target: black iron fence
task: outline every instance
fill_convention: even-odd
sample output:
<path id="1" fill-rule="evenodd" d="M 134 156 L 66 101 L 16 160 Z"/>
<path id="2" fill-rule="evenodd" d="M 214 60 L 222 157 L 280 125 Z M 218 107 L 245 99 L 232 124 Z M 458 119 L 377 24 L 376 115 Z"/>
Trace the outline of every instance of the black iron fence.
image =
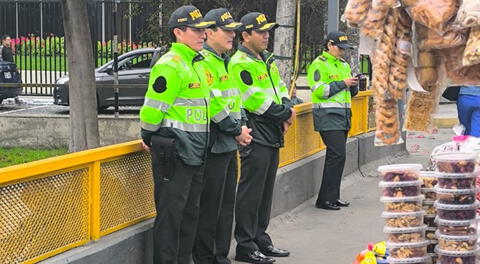
<path id="1" fill-rule="evenodd" d="M 9 2 L 1 1 L 0 6 L 0 35 L 8 34 L 12 39 L 12 48 L 15 54 L 14 61 L 22 74 L 23 95 L 52 95 L 55 81 L 68 72 L 67 57 L 65 45 L 61 7 L 59 1 L 15 1 Z M 113 59 L 113 36 L 116 30 L 118 37 L 118 50 L 120 54 L 139 48 L 156 46 L 154 42 L 145 42 L 138 38 L 136 33 L 143 27 L 151 13 L 148 2 L 121 2 L 117 4 L 116 12 L 114 12 L 114 3 L 110 1 L 103 1 L 89 0 L 88 5 L 89 19 L 91 30 L 95 68 Z M 115 13 L 116 19 L 112 18 Z"/>

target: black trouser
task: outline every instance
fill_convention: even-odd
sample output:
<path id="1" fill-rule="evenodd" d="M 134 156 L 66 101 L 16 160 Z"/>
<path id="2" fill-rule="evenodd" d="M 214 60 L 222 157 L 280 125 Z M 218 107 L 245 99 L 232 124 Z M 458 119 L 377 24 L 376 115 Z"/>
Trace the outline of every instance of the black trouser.
<path id="1" fill-rule="evenodd" d="M 320 134 L 323 141 L 327 148 L 323 173 L 323 177 L 317 200 L 317 204 L 326 201 L 334 202 L 340 198 L 340 188 L 346 157 L 346 142 L 348 131 L 342 130 L 336 130 L 334 131 L 320 131 Z"/>
<path id="2" fill-rule="evenodd" d="M 272 245 L 271 239 L 266 232 L 269 223 L 272 203 L 273 191 L 279 160 L 279 149 L 263 146 L 256 143 L 253 143 L 248 146 L 241 149 L 241 176 L 237 192 L 237 198 L 235 215 L 236 219 L 235 236 L 237 242 L 236 255 L 245 255 L 255 250 L 262 249 Z"/>
<path id="3" fill-rule="evenodd" d="M 193 250 L 193 259 L 195 264 L 229 264 L 228 255 L 230 247 L 234 212 L 236 185 L 237 187 L 237 168 L 236 151 L 218 154 L 208 152 L 202 191 L 200 202 L 200 213 L 196 238 Z"/>
<path id="4" fill-rule="evenodd" d="M 154 245 L 153 250 L 154 260 L 154 264 L 189 264 L 191 259 L 191 254 L 195 237 L 199 211 L 199 203 L 201 191 L 202 179 L 204 172 L 204 166 L 192 166 L 186 165 L 178 156 L 170 154 L 172 147 L 168 145 L 176 143 L 162 141 L 163 138 L 155 136 L 152 139 L 152 165 L 154 181 L 154 186 L 155 202 L 157 214 L 153 229 L 153 239 Z"/>

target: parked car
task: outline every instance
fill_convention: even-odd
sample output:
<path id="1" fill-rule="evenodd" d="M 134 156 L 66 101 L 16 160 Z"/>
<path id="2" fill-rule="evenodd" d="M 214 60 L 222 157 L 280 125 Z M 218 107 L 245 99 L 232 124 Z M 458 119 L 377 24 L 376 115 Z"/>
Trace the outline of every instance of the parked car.
<path id="1" fill-rule="evenodd" d="M 16 64 L 11 62 L 5 61 L 0 61 L 0 103 L 7 98 L 14 98 L 21 94 L 22 90 L 21 86 L 16 87 L 8 87 L 2 86 L 3 83 L 12 84 L 20 84 L 22 83 L 20 74 L 17 70 Z"/>
<path id="2" fill-rule="evenodd" d="M 119 84 L 136 84 L 137 87 L 128 87 L 119 89 L 119 106 L 143 106 L 144 98 L 146 92 L 151 68 L 162 54 L 162 49 L 158 48 L 143 48 L 130 51 L 119 56 L 118 63 L 118 76 Z M 114 92 L 114 87 L 106 88 L 100 86 L 96 88 L 97 94 L 97 106 L 99 111 L 115 105 Z M 113 60 L 95 69 L 95 78 L 96 84 L 113 84 Z M 68 106 L 69 104 L 69 97 L 68 86 L 55 87 L 53 94 L 54 100 L 54 104 Z M 68 84 L 69 80 L 68 74 L 56 80 L 56 84 Z M 138 83 L 143 86 L 138 87 Z"/>

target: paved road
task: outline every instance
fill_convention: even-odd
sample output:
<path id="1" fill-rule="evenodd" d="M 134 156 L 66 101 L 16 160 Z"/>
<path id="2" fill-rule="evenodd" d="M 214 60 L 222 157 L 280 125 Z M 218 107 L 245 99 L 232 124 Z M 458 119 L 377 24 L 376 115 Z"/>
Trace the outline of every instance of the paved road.
<path id="1" fill-rule="evenodd" d="M 42 97 L 40 96 L 36 97 L 22 96 L 17 103 L 13 98 L 5 99 L 1 105 L 0 103 L 0 114 L 3 115 L 69 115 L 69 107 L 65 106 L 53 105 L 53 99 L 50 97 Z M 138 115 L 140 107 L 120 107 L 119 110 L 120 115 L 125 116 L 130 116 L 134 117 Z M 101 112 L 100 116 L 114 116 L 114 107 L 109 107 L 109 108 Z"/>

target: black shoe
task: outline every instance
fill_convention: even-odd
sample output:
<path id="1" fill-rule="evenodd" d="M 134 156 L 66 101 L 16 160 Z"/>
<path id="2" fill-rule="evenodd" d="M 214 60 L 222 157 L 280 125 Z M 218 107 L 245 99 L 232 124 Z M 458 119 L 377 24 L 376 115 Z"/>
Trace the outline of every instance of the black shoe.
<path id="1" fill-rule="evenodd" d="M 336 205 L 340 207 L 347 207 L 351 204 L 349 202 L 340 200 L 339 198 L 336 202 Z"/>
<path id="2" fill-rule="evenodd" d="M 327 201 L 323 201 L 325 202 L 317 202 L 316 205 L 317 208 L 329 210 L 340 210 L 340 207 L 335 203 L 334 203 Z"/>
<path id="3" fill-rule="evenodd" d="M 290 254 L 291 253 L 287 250 L 275 248 L 273 245 L 271 245 L 266 248 L 260 250 L 264 255 L 272 257 L 288 257 Z"/>
<path id="4" fill-rule="evenodd" d="M 275 262 L 275 260 L 264 255 L 259 251 L 254 251 L 246 255 L 238 255 L 238 253 L 235 257 L 235 260 L 238 261 L 250 263 L 259 264 L 270 264 Z"/>

